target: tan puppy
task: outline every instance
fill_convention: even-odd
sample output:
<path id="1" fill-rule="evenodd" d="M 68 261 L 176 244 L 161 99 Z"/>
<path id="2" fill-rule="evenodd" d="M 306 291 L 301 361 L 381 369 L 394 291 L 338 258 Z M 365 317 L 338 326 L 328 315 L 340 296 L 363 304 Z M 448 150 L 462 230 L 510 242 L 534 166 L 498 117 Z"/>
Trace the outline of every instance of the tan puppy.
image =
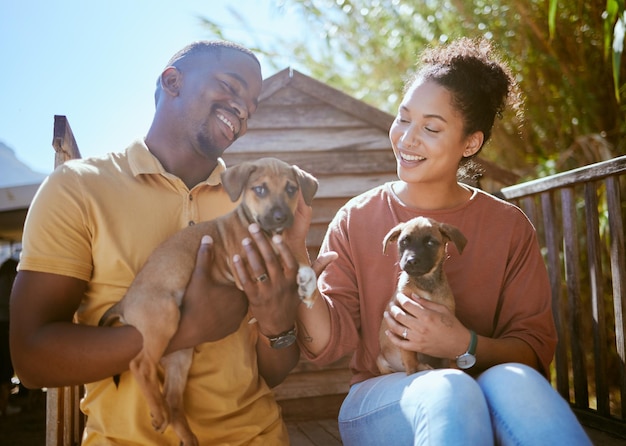
<path id="1" fill-rule="evenodd" d="M 416 217 L 391 229 L 385 237 L 383 243 L 383 253 L 385 253 L 389 243 L 397 241 L 401 271 L 398 285 L 389 305 L 396 302 L 396 294 L 401 293 L 410 297 L 414 293 L 425 299 L 445 305 L 453 313 L 455 309 L 454 298 L 443 270 L 443 264 L 447 255 L 446 246 L 449 241 L 453 242 L 461 254 L 466 244 L 466 239 L 456 227 L 423 217 Z M 431 357 L 424 354 L 399 349 L 390 342 L 385 332 L 389 327 L 383 318 L 379 335 L 380 341 L 380 353 L 377 359 L 378 368 L 382 374 L 396 372 L 405 370 L 407 374 L 429 369 L 449 366 L 449 360 Z"/>
<path id="2" fill-rule="evenodd" d="M 213 240 L 214 259 L 211 272 L 215 283 L 237 285 L 232 266 L 233 254 L 241 252 L 241 241 L 249 236 L 248 225 L 256 221 L 267 235 L 279 233 L 292 225 L 300 189 L 306 203 L 310 204 L 318 186 L 317 180 L 305 171 L 274 158 L 264 158 L 254 162 L 248 162 L 228 168 L 222 175 L 222 183 L 233 202 L 242 197 L 240 205 L 229 214 L 214 220 L 199 223 L 181 230 L 155 249 L 129 288 L 125 296 L 102 316 L 100 325 L 110 326 L 118 322 L 135 326 L 143 336 L 143 348 L 130 363 L 130 368 L 147 400 L 155 429 L 162 433 L 170 422 L 184 445 L 198 445 L 198 440 L 190 429 L 184 412 L 182 398 L 194 349 L 179 350 L 162 358 L 164 351 L 178 327 L 180 316 L 179 308 L 196 261 L 197 252 L 203 235 L 210 235 Z M 317 290 L 316 277 L 312 269 L 308 266 L 300 268 L 298 275 L 299 295 L 310 308 Z M 157 374 L 159 361 L 165 370 L 164 396 L 160 389 L 160 382 Z M 298 259 L 301 265 L 307 259 Z"/>

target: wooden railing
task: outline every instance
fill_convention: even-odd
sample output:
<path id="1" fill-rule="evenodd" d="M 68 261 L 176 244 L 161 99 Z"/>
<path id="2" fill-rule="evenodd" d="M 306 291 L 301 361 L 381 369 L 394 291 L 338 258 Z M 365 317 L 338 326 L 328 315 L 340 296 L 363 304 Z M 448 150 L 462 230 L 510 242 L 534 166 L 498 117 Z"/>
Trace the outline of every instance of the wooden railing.
<path id="1" fill-rule="evenodd" d="M 75 446 L 80 445 L 85 419 L 79 407 L 80 401 L 84 393 L 84 386 L 69 386 L 58 388 L 47 388 L 46 421 L 46 446 Z M 54 115 L 54 122 L 53 139 L 52 144 L 55 150 L 55 168 L 71 159 L 82 158 L 66 116 Z"/>
<path id="2" fill-rule="evenodd" d="M 536 227 L 551 280 L 553 310 L 559 338 L 554 364 L 553 383 L 559 392 L 571 405 L 583 424 L 626 438 L 626 365 L 624 303 L 626 299 L 626 266 L 624 240 L 626 156 L 622 156 L 611 160 L 505 188 L 501 191 L 506 199 L 519 205 Z"/>

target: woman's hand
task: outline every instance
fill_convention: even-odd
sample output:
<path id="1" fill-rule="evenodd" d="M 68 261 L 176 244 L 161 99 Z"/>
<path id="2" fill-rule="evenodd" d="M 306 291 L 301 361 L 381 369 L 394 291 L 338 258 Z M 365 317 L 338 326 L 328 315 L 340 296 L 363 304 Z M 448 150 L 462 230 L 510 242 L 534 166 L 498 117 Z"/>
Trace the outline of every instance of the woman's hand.
<path id="1" fill-rule="evenodd" d="M 396 297 L 398 304 L 391 304 L 384 316 L 389 327 L 388 335 L 394 345 L 407 350 L 419 352 L 436 357 L 453 359 L 465 352 L 470 341 L 470 333 L 450 311 L 446 306 L 426 300 L 414 294 L 411 298 L 399 292 Z"/>
<path id="2" fill-rule="evenodd" d="M 233 263 L 236 276 L 241 283 L 248 299 L 250 310 L 258 323 L 259 339 L 257 343 L 257 361 L 259 373 L 270 387 L 280 384 L 298 362 L 300 354 L 297 342 L 283 348 L 272 348 L 267 338 L 280 335 L 294 328 L 297 308 L 301 304 L 297 294 L 296 276 L 298 268 L 297 262 L 281 236 L 275 235 L 272 240 L 276 248 L 276 252 L 256 223 L 249 226 L 251 238 L 244 239 L 242 243 L 244 249 L 245 259 L 238 255 L 233 257 Z"/>
<path id="3" fill-rule="evenodd" d="M 249 225 L 250 238 L 246 238 L 242 242 L 246 258 L 237 255 L 233 257 L 233 261 L 235 272 L 247 296 L 251 312 L 257 320 L 260 333 L 268 336 L 277 335 L 293 328 L 297 309 L 300 303 L 297 293 L 296 275 L 299 267 L 298 263 L 281 236 L 276 234 L 272 239 L 277 252 L 256 223 Z"/>

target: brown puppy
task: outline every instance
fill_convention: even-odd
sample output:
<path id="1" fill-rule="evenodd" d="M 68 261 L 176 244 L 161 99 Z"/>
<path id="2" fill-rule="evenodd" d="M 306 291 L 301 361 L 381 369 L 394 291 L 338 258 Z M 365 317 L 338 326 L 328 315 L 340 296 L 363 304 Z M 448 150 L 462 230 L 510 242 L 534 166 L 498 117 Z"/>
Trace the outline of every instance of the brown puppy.
<path id="1" fill-rule="evenodd" d="M 198 441 L 190 429 L 183 408 L 182 398 L 194 349 L 179 350 L 162 358 L 164 351 L 178 327 L 180 316 L 179 307 L 196 261 L 196 255 L 203 236 L 210 235 L 213 240 L 214 259 L 210 273 L 216 283 L 240 286 L 235 280 L 232 264 L 233 255 L 241 252 L 241 241 L 248 236 L 248 225 L 256 221 L 267 235 L 279 233 L 292 225 L 300 189 L 306 203 L 310 204 L 318 186 L 317 180 L 305 171 L 274 158 L 264 158 L 254 162 L 248 162 L 228 168 L 222 175 L 222 184 L 233 202 L 242 197 L 240 205 L 229 214 L 211 221 L 202 222 L 179 231 L 155 249 L 139 272 L 123 298 L 102 316 L 100 325 L 110 326 L 118 322 L 135 326 L 143 336 L 143 348 L 130 363 L 130 368 L 148 402 L 154 428 L 162 433 L 170 422 L 184 446 L 197 445 Z M 316 277 L 311 267 L 301 267 L 298 273 L 299 295 L 310 308 L 317 290 Z M 160 389 L 160 382 L 157 374 L 159 361 L 164 369 L 164 396 Z M 301 265 L 307 259 L 298 259 Z"/>
<path id="2" fill-rule="evenodd" d="M 443 271 L 443 264 L 446 257 L 446 246 L 449 240 L 453 242 L 461 254 L 466 244 L 466 239 L 456 227 L 423 217 L 416 217 L 391 229 L 385 237 L 383 243 L 383 253 L 385 253 L 388 244 L 397 240 L 401 271 L 398 285 L 389 305 L 396 302 L 397 292 L 410 296 L 415 293 L 425 299 L 445 305 L 453 313 L 455 309 L 455 302 L 446 277 Z M 385 333 L 389 327 L 383 318 L 379 335 L 380 341 L 380 353 L 377 359 L 378 368 L 382 374 L 390 373 L 404 370 L 409 374 L 435 367 L 449 367 L 449 360 L 431 357 L 425 354 L 399 349 L 391 343 Z"/>

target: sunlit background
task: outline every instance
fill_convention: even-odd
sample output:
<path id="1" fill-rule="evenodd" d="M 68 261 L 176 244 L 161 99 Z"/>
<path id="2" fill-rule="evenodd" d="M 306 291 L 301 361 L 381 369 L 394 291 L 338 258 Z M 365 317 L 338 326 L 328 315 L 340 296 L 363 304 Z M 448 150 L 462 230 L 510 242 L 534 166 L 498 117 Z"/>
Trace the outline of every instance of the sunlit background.
<path id="1" fill-rule="evenodd" d="M 58 1 L 36 0 L 32 1 L 4 1 L 0 7 L 0 141 L 14 151 L 18 159 L 38 172 L 49 173 L 53 167 L 54 151 L 51 145 L 54 114 L 67 115 L 82 153 L 85 157 L 123 149 L 133 139 L 144 135 L 150 124 L 153 112 L 154 81 L 170 56 L 191 41 L 215 37 L 202 22 L 204 18 L 220 24 L 231 39 L 248 46 L 255 46 L 260 43 L 270 47 L 278 36 L 285 39 L 301 34 L 300 17 L 288 8 L 279 8 L 276 2 L 265 0 L 240 0 L 236 2 L 223 2 L 203 0 L 179 0 L 172 2 L 145 0 L 114 0 L 100 1 L 64 0 Z M 273 65 L 283 68 L 294 63 L 277 53 L 272 59 Z M 278 71 L 261 55 L 264 78 Z"/>

